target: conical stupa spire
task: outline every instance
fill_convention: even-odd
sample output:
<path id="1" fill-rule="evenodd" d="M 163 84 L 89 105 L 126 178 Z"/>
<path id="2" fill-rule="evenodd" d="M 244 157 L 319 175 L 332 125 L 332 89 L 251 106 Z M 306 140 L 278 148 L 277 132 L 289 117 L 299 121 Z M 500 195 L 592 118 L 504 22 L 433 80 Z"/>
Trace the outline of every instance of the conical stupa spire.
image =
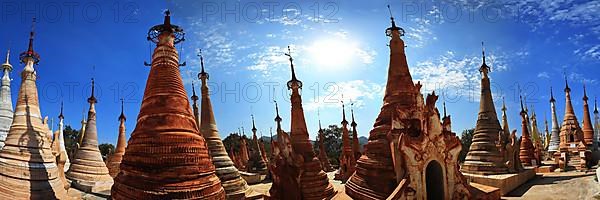
<path id="1" fill-rule="evenodd" d="M 304 161 L 303 165 L 300 166 L 302 173 L 298 182 L 304 187 L 298 188 L 304 199 L 320 199 L 331 198 L 335 193 L 333 187 L 322 168 L 313 150 L 313 146 L 310 141 L 303 109 L 302 104 L 302 99 L 299 91 L 302 87 L 302 82 L 297 79 L 294 68 L 292 54 L 288 45 L 288 52 L 284 54 L 289 58 L 292 76 L 291 80 L 287 82 L 288 89 L 292 91 L 290 96 L 291 106 L 290 136 L 292 145 L 293 152 L 303 157 Z"/>
<path id="2" fill-rule="evenodd" d="M 342 127 L 342 151 L 340 157 L 340 168 L 336 177 L 343 182 L 344 182 L 355 172 L 355 168 L 356 160 L 354 156 L 354 152 L 352 146 L 351 140 L 349 135 L 348 126 L 347 128 L 348 123 L 345 117 L 345 110 L 344 103 L 342 100 L 342 123 L 341 121 Z"/>
<path id="3" fill-rule="evenodd" d="M 201 121 L 198 106 L 197 104 L 198 96 L 196 95 L 194 82 L 193 80 L 191 84 L 192 90 L 192 94 L 191 98 L 193 103 L 192 104 L 192 108 L 196 124 L 199 129 L 200 129 L 200 123 L 201 125 L 200 119 Z"/>
<path id="4" fill-rule="evenodd" d="M 63 102 L 61 102 L 61 104 L 60 113 L 58 117 L 59 121 L 58 125 L 59 125 L 58 135 L 58 139 L 60 147 L 60 151 L 64 153 L 65 164 L 64 165 L 64 170 L 62 171 L 66 172 L 70 167 L 70 161 L 67 155 L 64 138 L 64 123 L 63 106 Z"/>
<path id="5" fill-rule="evenodd" d="M 13 114 L 14 116 L 13 108 L 10 85 L 11 80 L 9 75 L 13 68 L 9 61 L 10 55 L 10 50 L 7 50 L 6 61 L 2 65 L 3 76 L 1 81 L 0 94 L 0 149 L 2 149 L 4 145 L 4 142 L 6 138 L 13 120 Z"/>
<path id="6" fill-rule="evenodd" d="M 396 25 L 390 10 L 391 27 L 386 29 L 386 36 L 390 37 L 389 47 L 390 53 L 386 87 L 382 107 L 372 129 L 369 133 L 369 140 L 365 147 L 364 155 L 378 155 L 376 156 L 363 156 L 356 162 L 356 172 L 348 181 L 345 186 L 345 191 L 352 199 L 366 199 L 366 195 L 373 199 L 384 199 L 388 197 L 396 187 L 394 184 L 382 184 L 384 183 L 396 183 L 396 173 L 393 166 L 392 153 L 389 144 L 380 141 L 387 141 L 389 132 L 392 128 L 392 115 L 399 110 L 409 110 L 417 106 L 417 99 L 420 95 L 420 83 L 414 84 L 409 69 L 405 52 L 405 43 L 400 37 L 404 35 L 405 31 Z M 380 184 L 371 184 L 375 180 Z"/>
<path id="7" fill-rule="evenodd" d="M 325 146 L 325 138 L 323 130 L 321 126 L 321 123 L 319 111 L 317 111 L 318 117 L 319 130 L 318 132 L 319 142 L 318 140 L 319 149 L 319 153 L 318 157 L 322 167 L 325 172 L 329 172 L 334 170 L 330 163 L 329 158 L 328 158 Z"/>
<path id="8" fill-rule="evenodd" d="M 239 162 L 231 159 L 232 157 L 238 159 L 240 158 L 234 155 L 229 155 L 220 137 L 213 110 L 207 81 L 209 74 L 204 71 L 204 65 L 202 52 L 200 49 L 198 56 L 200 57 L 201 65 L 201 71 L 198 75 L 198 77 L 201 81 L 201 108 L 199 122 L 200 120 L 200 131 L 204 137 L 209 150 L 209 154 L 211 157 L 216 169 L 216 173 L 220 180 L 228 199 L 235 199 L 244 198 L 247 194 L 251 192 L 247 183 L 241 176 L 238 170 L 234 165 L 234 162 Z M 242 163 L 238 163 L 239 166 Z"/>
<path id="9" fill-rule="evenodd" d="M 27 63 L 27 58 L 31 59 L 32 62 L 33 60 L 33 64 L 38 64 L 40 60 L 40 57 L 38 53 L 34 51 L 33 46 L 35 31 L 35 26 L 36 18 L 33 18 L 32 21 L 31 32 L 30 30 L 29 41 L 28 50 L 24 52 L 23 52 L 19 55 L 21 63 Z M 27 65 L 24 71 L 33 72 L 33 68 L 31 65 L 30 69 Z"/>
<path id="10" fill-rule="evenodd" d="M 505 103 L 504 97 L 503 96 L 502 114 L 502 124 L 503 136 L 502 140 L 504 141 L 504 144 L 508 144 L 509 142 L 510 132 L 509 123 L 508 125 L 507 115 L 506 113 L 507 109 Z"/>
<path id="11" fill-rule="evenodd" d="M 551 93 L 550 103 L 551 107 L 551 125 L 552 123 L 551 134 L 549 144 L 548 151 L 551 155 L 555 153 L 554 152 L 558 151 L 560 142 L 560 138 L 559 133 L 560 135 L 560 129 L 561 129 L 558 122 L 556 111 L 556 101 L 553 96 L 552 87 L 550 87 Z"/>
<path id="12" fill-rule="evenodd" d="M 519 158 L 523 166 L 531 166 L 532 164 L 531 160 L 534 159 L 534 149 L 533 144 L 530 138 L 529 129 L 527 123 L 527 113 L 523 105 L 523 99 L 520 95 L 521 110 L 520 114 L 522 119 L 522 137 L 521 141 L 519 154 Z"/>
<path id="13" fill-rule="evenodd" d="M 358 135 L 356 127 L 357 127 L 357 124 L 354 117 L 353 107 L 353 103 L 351 103 L 351 111 L 352 121 L 350 125 L 351 125 L 352 129 L 352 147 L 355 158 L 357 160 L 359 159 L 361 155 L 360 146 L 358 138 Z"/>
<path id="14" fill-rule="evenodd" d="M 473 141 L 470 147 L 464 164 L 461 168 L 461 171 L 468 173 L 479 174 L 501 174 L 509 171 L 503 161 L 503 155 L 501 155 L 495 143 L 498 141 L 498 134 L 502 129 L 498 120 L 493 100 L 489 76 L 488 78 L 489 68 L 485 62 L 485 53 L 483 53 L 483 62 L 479 70 L 482 74 L 481 85 L 481 92 L 479 112 L 473 137 Z"/>
<path id="15" fill-rule="evenodd" d="M 261 146 L 257 138 L 257 129 L 255 126 L 254 119 L 254 115 L 251 115 L 252 121 L 252 126 L 253 126 L 251 130 L 253 134 L 252 137 L 251 145 L 253 146 L 249 160 L 247 168 L 247 171 L 252 172 L 260 173 L 261 174 L 266 175 L 268 170 L 267 167 L 266 161 L 263 156 L 261 150 Z"/>
<path id="16" fill-rule="evenodd" d="M 600 117 L 597 106 L 597 100 L 598 99 L 594 98 L 594 112 L 593 110 L 594 116 L 594 141 L 596 145 L 596 146 L 600 146 Z"/>
<path id="17" fill-rule="evenodd" d="M 145 90 L 135 129 L 131 134 L 120 168 L 121 172 L 117 176 L 111 191 L 111 197 L 116 200 L 123 199 L 225 199 L 225 192 L 215 172 L 215 167 L 212 163 L 205 139 L 198 130 L 182 80 L 179 67 L 179 55 L 174 45 L 184 40 L 184 33 L 182 28 L 170 23 L 170 13 L 166 11 L 164 24 L 156 25 L 149 30 L 148 39 L 156 43 Z"/>
<path id="18" fill-rule="evenodd" d="M 571 99 L 571 91 L 568 85 L 567 76 L 565 76 L 565 113 L 560 133 L 560 149 L 564 149 L 563 147 L 567 148 L 572 145 L 578 145 L 583 139 L 583 132 L 581 128 L 577 118 L 574 112 Z"/>
<path id="19" fill-rule="evenodd" d="M 85 192 L 90 193 L 98 191 L 105 191 L 110 189 L 113 184 L 113 180 L 109 173 L 108 169 L 105 163 L 98 147 L 98 135 L 96 125 L 96 114 L 95 105 L 97 101 L 94 95 L 95 85 L 94 79 L 92 77 L 91 88 L 91 94 L 88 100 L 90 105 L 89 107 L 85 133 L 83 137 L 82 142 L 75 155 L 73 158 L 70 168 L 66 173 L 66 177 L 73 182 L 73 187 Z"/>
<path id="20" fill-rule="evenodd" d="M 125 99 L 121 98 L 121 112 L 119 118 L 118 118 L 120 123 L 119 125 L 118 136 L 117 147 L 116 145 L 115 152 L 111 155 L 110 155 L 107 161 L 107 168 L 108 166 L 110 176 L 115 178 L 120 171 L 120 166 L 127 144 L 126 133 L 126 129 L 125 124 L 126 118 L 124 114 L 124 100 Z"/>
<path id="21" fill-rule="evenodd" d="M 56 164 L 56 156 L 53 155 L 52 143 L 46 135 L 49 131 L 48 127 L 42 121 L 38 96 L 38 89 L 36 84 L 37 76 L 33 65 L 39 63 L 39 55 L 33 51 L 33 27 L 30 36 L 30 44 L 28 50 L 20 55 L 20 59 L 25 65 L 21 74 L 21 85 L 19 90 L 15 108 L 14 117 L 10 129 L 6 138 L 5 145 L 0 152 L 0 181 L 0 199 L 68 199 L 67 193 L 64 187 L 64 183 L 59 177 L 59 170 L 62 171 Z"/>
<path id="22" fill-rule="evenodd" d="M 594 131 L 590 115 L 588 101 L 588 99 L 585 84 L 583 86 L 583 94 L 584 92 L 583 101 L 583 127 L 582 127 L 584 143 L 589 146 L 593 145 L 594 143 Z"/>

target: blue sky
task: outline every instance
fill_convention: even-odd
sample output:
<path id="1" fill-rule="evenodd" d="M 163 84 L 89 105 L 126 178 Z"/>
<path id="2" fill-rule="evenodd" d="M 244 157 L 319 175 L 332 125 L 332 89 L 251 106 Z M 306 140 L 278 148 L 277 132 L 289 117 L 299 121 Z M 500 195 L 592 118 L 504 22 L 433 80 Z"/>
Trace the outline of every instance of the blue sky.
<path id="1" fill-rule="evenodd" d="M 88 107 L 86 100 L 89 95 L 90 78 L 95 77 L 99 92 L 97 108 L 99 139 L 101 143 L 116 143 L 120 108 L 118 99 L 124 96 L 128 135 L 134 128 L 149 70 L 142 62 L 150 60 L 152 44 L 146 41 L 148 28 L 162 22 L 164 8 L 172 10 L 172 22 L 183 27 L 186 33 L 186 41 L 177 46 L 187 66 L 180 69 L 188 91 L 199 70 L 198 48 L 203 49 L 206 69 L 210 74 L 212 98 L 216 118 L 222 137 L 243 126 L 248 134 L 251 127 L 250 114 L 255 113 L 258 131 L 267 136 L 274 125 L 273 96 L 278 100 L 285 130 L 289 129 L 289 100 L 285 83 L 290 79 L 289 64 L 283 54 L 287 46 L 291 45 L 298 78 L 304 83 L 303 94 L 304 107 L 311 139 L 316 136 L 318 110 L 323 124 L 339 124 L 341 120 L 341 98 L 347 103 L 353 102 L 360 136 L 367 136 L 380 108 L 389 58 L 385 29 L 391 25 L 386 5 L 390 3 L 398 25 L 406 30 L 405 42 L 408 62 L 414 80 L 424 83 L 424 92 L 436 91 L 440 96 L 439 107 L 445 99 L 448 112 L 453 118 L 453 130 L 458 133 L 475 125 L 479 101 L 479 74 L 477 70 L 481 63 L 481 41 L 485 42 L 488 63 L 492 66 L 491 79 L 497 108 L 501 107 L 501 96 L 506 98 L 510 127 L 521 131 L 517 88 L 521 87 L 529 105 L 534 107 L 542 128 L 544 116 L 549 116 L 549 87 L 553 85 L 560 122 L 564 111 L 564 73 L 569 78 L 576 114 L 582 119 L 582 83 L 586 83 L 591 100 L 597 95 L 600 50 L 600 2 L 574 1 L 496 1 L 485 3 L 470 0 L 438 1 L 155 1 L 14 1 L 2 1 L 0 43 L 1 53 L 10 48 L 13 52 L 10 59 L 15 69 L 11 74 L 13 99 L 17 96 L 23 64 L 18 64 L 17 52 L 25 51 L 32 17 L 37 16 L 35 48 L 42 58 L 37 70 L 42 114 L 57 119 L 61 99 L 65 101 L 65 122 L 78 128 L 83 113 Z"/>

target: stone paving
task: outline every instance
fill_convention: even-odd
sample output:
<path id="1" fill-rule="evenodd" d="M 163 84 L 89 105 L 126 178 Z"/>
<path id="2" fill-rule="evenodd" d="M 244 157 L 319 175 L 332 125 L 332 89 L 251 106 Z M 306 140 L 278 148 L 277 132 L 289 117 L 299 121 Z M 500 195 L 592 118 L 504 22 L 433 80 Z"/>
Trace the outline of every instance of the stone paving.
<path id="1" fill-rule="evenodd" d="M 591 172 L 563 172 L 559 173 L 555 173 L 539 174 L 533 179 L 522 185 L 505 196 L 501 199 L 551 199 L 555 200 L 580 199 L 600 199 L 600 184 L 595 180 L 595 173 Z"/>

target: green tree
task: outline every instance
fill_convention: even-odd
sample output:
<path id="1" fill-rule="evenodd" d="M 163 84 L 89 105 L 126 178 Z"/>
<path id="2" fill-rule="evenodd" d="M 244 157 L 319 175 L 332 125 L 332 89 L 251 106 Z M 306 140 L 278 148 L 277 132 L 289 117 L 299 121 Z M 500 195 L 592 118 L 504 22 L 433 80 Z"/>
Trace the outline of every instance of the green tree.
<path id="1" fill-rule="evenodd" d="M 339 157 L 341 153 L 342 142 L 341 138 L 342 132 L 342 128 L 341 128 L 336 125 L 329 125 L 327 128 L 323 129 L 324 139 L 324 144 L 326 153 L 332 165 L 339 165 Z M 319 148 L 318 143 L 315 143 L 315 145 L 313 145 L 314 150 L 317 156 L 319 153 Z M 318 132 L 317 135 L 317 139 L 314 141 L 318 141 Z"/>
<path id="2" fill-rule="evenodd" d="M 70 125 L 66 125 L 63 131 L 63 133 L 65 144 L 65 148 L 68 155 L 69 159 L 73 159 L 74 154 L 76 149 L 80 134 L 80 130 L 76 130 L 71 127 Z"/>
<path id="3" fill-rule="evenodd" d="M 468 129 L 463 131 L 461 134 L 460 141 L 461 139 L 462 148 L 459 155 L 459 162 L 464 162 L 467 154 L 471 145 L 473 136 L 474 134 L 474 128 L 470 129 Z"/>
<path id="4" fill-rule="evenodd" d="M 113 153 L 115 149 L 114 145 L 109 143 L 102 143 L 104 144 L 100 144 L 98 147 L 104 160 L 108 157 L 108 155 Z"/>

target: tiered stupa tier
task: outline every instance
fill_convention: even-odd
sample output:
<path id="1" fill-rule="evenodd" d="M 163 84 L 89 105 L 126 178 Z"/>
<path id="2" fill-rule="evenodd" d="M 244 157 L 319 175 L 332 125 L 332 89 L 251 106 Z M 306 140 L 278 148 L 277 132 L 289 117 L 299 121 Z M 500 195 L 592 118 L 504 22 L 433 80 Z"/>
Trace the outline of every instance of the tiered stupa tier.
<path id="1" fill-rule="evenodd" d="M 251 143 L 250 145 L 252 146 L 249 159 L 246 168 L 247 172 L 258 173 L 262 175 L 266 175 L 268 171 L 268 167 L 266 161 L 262 155 L 261 148 L 256 134 L 257 130 L 256 126 L 255 128 L 254 118 L 252 114 L 252 128 L 251 130 L 253 134 Z"/>
<path id="2" fill-rule="evenodd" d="M 354 153 L 354 157 L 357 161 L 361 156 L 362 154 L 360 148 L 360 147 L 357 130 L 357 124 L 354 117 L 353 107 L 351 107 L 351 115 L 352 121 L 350 125 L 351 125 L 352 129 L 352 149 Z"/>
<path id="3" fill-rule="evenodd" d="M 109 190 L 113 184 L 113 180 L 103 159 L 98 146 L 98 140 L 96 122 L 96 114 L 95 105 L 97 101 L 94 95 L 94 79 L 92 79 L 92 89 L 91 96 L 87 99 L 90 105 L 87 118 L 86 131 L 81 145 L 77 150 L 70 167 L 66 174 L 67 178 L 72 181 L 72 186 L 87 193 L 95 193 Z"/>
<path id="4" fill-rule="evenodd" d="M 3 148 L 5 139 L 6 139 L 8 133 L 13 120 L 13 116 L 14 114 L 12 104 L 12 100 L 10 86 L 11 79 L 10 79 L 9 75 L 13 68 L 9 61 L 10 55 L 10 50 L 7 50 L 6 61 L 2 64 L 3 76 L 1 81 L 0 94 L 0 150 Z"/>
<path id="5" fill-rule="evenodd" d="M 556 101 L 553 96 L 552 88 L 550 88 L 551 90 L 551 96 L 550 100 L 551 110 L 551 122 L 552 124 L 551 133 L 548 150 L 549 154 L 552 155 L 559 150 L 560 138 L 560 127 L 557 119 L 556 108 Z"/>
<path id="6" fill-rule="evenodd" d="M 111 197 L 116 200 L 126 199 L 225 199 L 225 192 L 215 172 L 215 167 L 212 163 L 205 140 L 200 133 L 194 119 L 180 73 L 178 53 L 174 45 L 184 40 L 184 34 L 183 29 L 170 23 L 170 12 L 166 10 L 163 24 L 152 27 L 149 32 L 148 39 L 157 44 L 152 56 L 152 62 L 136 126 L 130 137 L 120 168 L 120 172 L 115 179 L 115 183 L 112 188 Z"/>
<path id="7" fill-rule="evenodd" d="M 522 98 L 521 99 L 521 110 L 520 114 L 522 119 L 522 132 L 520 148 L 519 153 L 519 158 L 523 166 L 531 166 L 532 164 L 532 160 L 535 158 L 534 153 L 534 147 L 532 142 L 530 138 L 530 136 L 528 124 L 528 120 L 527 113 L 524 108 Z"/>
<path id="8" fill-rule="evenodd" d="M 499 138 L 500 142 L 506 144 L 510 143 L 510 130 L 506 112 L 507 110 L 504 100 L 504 98 L 503 97 L 502 114 L 502 131 L 501 138 Z M 500 150 L 503 147 L 499 147 Z"/>
<path id="9" fill-rule="evenodd" d="M 209 74 L 204 69 L 203 57 L 201 55 L 201 71 L 198 75 L 198 78 L 202 81 L 201 90 L 201 104 L 200 123 L 200 130 L 206 142 L 213 163 L 216 169 L 216 174 L 219 178 L 224 189 L 228 199 L 237 199 L 244 198 L 250 191 L 246 181 L 241 177 L 239 172 L 231 158 L 230 158 L 220 137 L 213 110 L 207 81 L 209 78 Z M 233 146 L 231 153 L 233 154 Z M 235 155 L 230 155 L 234 157 Z"/>
<path id="10" fill-rule="evenodd" d="M 480 73 L 482 74 L 481 85 L 481 92 L 479 112 L 475 129 L 471 145 L 468 152 L 464 163 L 461 168 L 462 172 L 477 174 L 497 174 L 508 173 L 503 156 L 496 145 L 499 133 L 502 131 L 495 109 L 488 74 L 490 72 L 490 68 L 485 61 L 485 53 L 483 50 L 483 63 L 479 69 Z"/>
<path id="11" fill-rule="evenodd" d="M 125 124 L 126 118 L 124 114 L 124 101 L 125 100 L 121 99 L 121 113 L 118 118 L 120 125 L 119 123 L 118 138 L 117 145 L 115 149 L 115 152 L 111 155 L 110 156 L 107 161 L 107 165 L 109 172 L 110 176 L 113 177 L 113 178 L 117 176 L 120 170 L 120 165 L 127 145 L 126 130 Z"/>
<path id="12" fill-rule="evenodd" d="M 342 122 L 341 120 L 342 128 L 342 151 L 339 159 L 340 163 L 339 169 L 335 177 L 338 180 L 340 180 L 345 183 L 348 179 L 355 171 L 356 160 L 354 156 L 354 152 L 352 148 L 352 142 L 349 135 L 348 125 L 348 121 L 346 120 L 345 113 L 345 107 L 342 101 Z"/>
<path id="13" fill-rule="evenodd" d="M 56 163 L 56 158 L 52 153 L 51 142 L 47 136 L 49 131 L 47 125 L 42 122 L 36 83 L 37 76 L 34 66 L 38 64 L 40 57 L 33 49 L 34 32 L 33 27 L 30 33 L 29 46 L 28 50 L 20 54 L 20 61 L 26 65 L 21 74 L 21 86 L 18 94 L 13 121 L 5 141 L 5 145 L 0 154 L 0 189 L 0 199 L 67 199 L 67 193 L 64 188 L 64 184 L 59 178 L 59 168 Z"/>

